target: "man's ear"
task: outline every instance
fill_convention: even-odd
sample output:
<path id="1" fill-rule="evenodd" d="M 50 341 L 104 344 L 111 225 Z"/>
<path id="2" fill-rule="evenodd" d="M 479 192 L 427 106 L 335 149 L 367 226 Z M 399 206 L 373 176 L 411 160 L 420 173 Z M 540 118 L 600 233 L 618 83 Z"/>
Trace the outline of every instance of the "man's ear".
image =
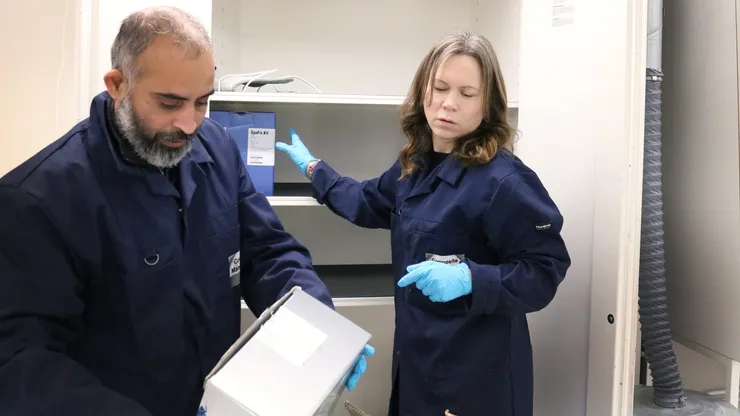
<path id="1" fill-rule="evenodd" d="M 103 78 L 108 92 L 111 97 L 116 101 L 125 94 L 126 82 L 121 71 L 114 69 L 105 74 Z"/>

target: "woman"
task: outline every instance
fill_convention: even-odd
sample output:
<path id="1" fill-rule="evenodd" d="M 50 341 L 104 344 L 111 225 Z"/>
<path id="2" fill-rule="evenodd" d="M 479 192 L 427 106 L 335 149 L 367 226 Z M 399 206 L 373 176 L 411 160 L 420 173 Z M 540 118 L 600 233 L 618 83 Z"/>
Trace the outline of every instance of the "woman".
<path id="1" fill-rule="evenodd" d="M 416 72 L 409 94 L 401 108 L 401 124 L 408 141 L 395 164 L 378 178 L 361 182 L 341 176 L 325 162 L 313 157 L 293 130 L 292 145 L 278 144 L 312 182 L 317 200 L 359 227 L 391 229 L 392 260 L 397 287 L 395 291 L 396 323 L 393 368 L 393 391 L 389 413 L 393 415 L 443 415 L 445 411 L 464 416 L 530 416 L 533 412 L 533 374 L 532 353 L 526 314 L 543 308 L 551 301 L 571 262 L 560 232 L 564 220 L 535 173 L 510 152 L 514 131 L 507 119 L 507 95 L 498 61 L 490 42 L 480 35 L 463 32 L 444 37 L 429 51 Z"/>

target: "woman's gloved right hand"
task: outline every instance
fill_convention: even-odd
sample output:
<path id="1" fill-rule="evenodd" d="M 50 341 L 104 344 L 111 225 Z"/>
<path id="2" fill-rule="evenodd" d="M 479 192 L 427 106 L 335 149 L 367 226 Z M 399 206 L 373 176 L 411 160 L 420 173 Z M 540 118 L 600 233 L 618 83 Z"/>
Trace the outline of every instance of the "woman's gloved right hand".
<path id="1" fill-rule="evenodd" d="M 280 142 L 276 142 L 276 148 L 287 153 L 287 154 L 297 166 L 300 172 L 305 176 L 307 176 L 307 170 L 310 163 L 314 161 L 318 161 L 319 159 L 314 157 L 303 143 L 294 129 L 290 128 L 291 144 Z"/>

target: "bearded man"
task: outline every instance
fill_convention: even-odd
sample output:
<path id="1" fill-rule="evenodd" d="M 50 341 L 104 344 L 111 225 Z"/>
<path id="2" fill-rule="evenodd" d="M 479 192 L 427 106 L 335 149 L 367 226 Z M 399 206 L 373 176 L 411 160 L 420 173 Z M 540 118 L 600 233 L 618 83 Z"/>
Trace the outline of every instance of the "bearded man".
<path id="1" fill-rule="evenodd" d="M 241 298 L 257 316 L 296 284 L 331 308 L 332 298 L 312 267 L 309 252 L 284 229 L 265 196 L 255 190 L 234 143 L 223 127 L 205 117 L 208 99 L 213 92 L 215 68 L 210 37 L 198 20 L 176 8 L 158 7 L 135 12 L 124 20 L 112 47 L 112 70 L 103 77 L 107 90 L 93 99 L 89 116 L 63 136 L 0 179 L 0 410 L 7 415 L 128 415 L 197 415 L 204 378 L 240 333 Z M 349 382 L 353 385 L 366 366 L 362 358 Z"/>

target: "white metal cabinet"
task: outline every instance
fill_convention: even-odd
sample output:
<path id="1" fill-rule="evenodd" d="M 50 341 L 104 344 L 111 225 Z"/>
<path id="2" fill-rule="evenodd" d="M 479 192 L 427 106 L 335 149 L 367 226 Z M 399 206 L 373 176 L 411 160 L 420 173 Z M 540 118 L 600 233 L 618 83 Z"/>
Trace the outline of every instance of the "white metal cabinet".
<path id="1" fill-rule="evenodd" d="M 540 175 L 565 216 L 564 234 L 574 264 L 553 304 L 530 318 L 535 355 L 535 403 L 537 415 L 632 416 L 635 342 L 637 315 L 637 284 L 641 205 L 642 159 L 644 127 L 645 58 L 647 1 L 523 0 L 519 84 L 519 128 L 523 133 L 518 152 Z"/>

